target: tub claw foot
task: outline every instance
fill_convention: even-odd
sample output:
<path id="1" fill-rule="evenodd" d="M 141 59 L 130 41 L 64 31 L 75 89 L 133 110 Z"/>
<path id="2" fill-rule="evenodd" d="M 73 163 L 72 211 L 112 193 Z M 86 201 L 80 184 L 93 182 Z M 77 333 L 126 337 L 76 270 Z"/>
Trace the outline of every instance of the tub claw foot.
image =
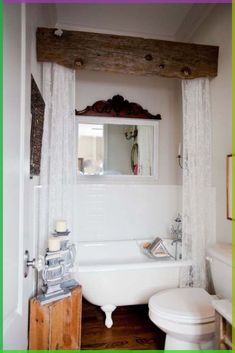
<path id="1" fill-rule="evenodd" d="M 109 304 L 111 305 L 105 305 L 101 307 L 102 311 L 104 311 L 104 312 L 106 316 L 105 322 L 105 326 L 108 328 L 111 328 L 113 324 L 112 315 L 113 311 L 117 308 L 115 307 L 117 306 Z"/>

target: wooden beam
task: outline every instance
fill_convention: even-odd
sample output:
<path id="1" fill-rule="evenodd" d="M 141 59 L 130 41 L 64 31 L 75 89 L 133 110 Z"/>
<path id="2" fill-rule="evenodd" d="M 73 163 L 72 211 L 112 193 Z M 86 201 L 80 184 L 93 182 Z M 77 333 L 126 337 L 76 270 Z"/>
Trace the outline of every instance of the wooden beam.
<path id="1" fill-rule="evenodd" d="M 120 73 L 140 75 L 156 75 L 170 78 L 191 79 L 201 77 L 217 77 L 218 57 L 219 48 L 215 46 L 202 45 L 167 41 L 124 36 L 65 30 L 61 31 L 57 31 L 53 28 L 38 28 L 37 33 L 37 58 L 39 62 L 55 62 L 64 66 L 81 70 L 116 72 Z"/>

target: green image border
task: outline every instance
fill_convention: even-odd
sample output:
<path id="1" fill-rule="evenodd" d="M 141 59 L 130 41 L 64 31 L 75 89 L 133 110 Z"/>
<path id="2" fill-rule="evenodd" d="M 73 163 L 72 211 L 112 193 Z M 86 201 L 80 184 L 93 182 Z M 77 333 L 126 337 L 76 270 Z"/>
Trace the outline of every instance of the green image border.
<path id="1" fill-rule="evenodd" d="M 0 217 L 0 259 L 1 263 L 0 278 L 0 294 L 1 298 L 0 303 L 0 351 L 4 353 L 3 346 L 3 211 L 4 213 L 3 206 L 3 9 L 4 5 L 2 0 L 0 0 L 0 73 L 1 71 L 0 88 L 2 94 L 0 94 L 0 104 L 1 110 L 0 117 L 0 184 L 1 182 L 0 191 L 0 210 L 1 208 Z M 232 154 L 235 155 L 235 0 L 233 0 L 232 3 Z M 232 295 L 232 300 L 233 304 L 232 309 L 233 325 L 232 329 L 233 351 L 235 352 L 235 276 L 235 220 L 235 206 L 232 209 L 232 218 L 234 219 L 232 222 L 232 254 L 233 258 Z M 232 200 L 232 204 L 235 205 L 235 164 L 233 162 L 232 173 L 233 178 Z M 154 352 L 163 352 L 165 351 L 147 350 L 119 350 L 123 353 L 127 353 L 131 352 L 135 353 Z M 102 353 L 113 352 L 115 353 L 120 352 L 118 350 L 86 350 L 87 353 L 93 353 L 104 352 Z M 5 352 L 27 352 L 27 350 L 8 350 Z M 217 352 L 229 352 L 226 350 L 209 350 L 205 352 Z M 58 352 L 58 350 L 51 350 L 46 352 Z M 35 350 L 31 352 L 43 352 L 38 350 Z M 60 352 L 72 352 L 70 351 L 64 350 Z M 185 351 L 183 352 L 197 352 L 199 351 Z M 178 351 L 168 351 L 169 353 L 174 352 L 180 352 Z"/>

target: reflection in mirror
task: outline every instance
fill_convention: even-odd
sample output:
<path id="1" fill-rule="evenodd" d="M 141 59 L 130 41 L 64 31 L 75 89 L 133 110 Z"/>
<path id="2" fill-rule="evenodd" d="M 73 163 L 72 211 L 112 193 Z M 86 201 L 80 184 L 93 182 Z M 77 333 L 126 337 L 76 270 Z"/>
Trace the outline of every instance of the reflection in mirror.
<path id="1" fill-rule="evenodd" d="M 78 149 L 79 153 L 78 154 L 78 168 L 80 173 L 87 175 L 98 175 L 103 174 L 104 168 L 104 125 L 86 124 L 79 124 L 79 137 L 78 142 L 79 140 Z"/>
<path id="2" fill-rule="evenodd" d="M 78 123 L 78 166 L 79 174 L 86 175 L 135 175 L 152 176 L 154 168 L 153 163 L 154 158 L 153 154 L 154 144 L 154 126 L 134 125 L 106 124 L 82 123 Z"/>

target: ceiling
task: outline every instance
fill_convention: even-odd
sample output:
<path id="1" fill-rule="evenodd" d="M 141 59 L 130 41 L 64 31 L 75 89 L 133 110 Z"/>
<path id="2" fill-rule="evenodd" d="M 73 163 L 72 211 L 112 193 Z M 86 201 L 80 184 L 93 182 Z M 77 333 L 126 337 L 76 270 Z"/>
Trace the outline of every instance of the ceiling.
<path id="1" fill-rule="evenodd" d="M 193 33 L 206 17 L 215 5 L 213 4 L 194 4 L 190 3 L 172 4 L 70 4 L 56 4 L 57 22 L 56 26 L 66 29 L 125 35 L 136 36 L 151 38 L 171 40 L 188 40 Z"/>

